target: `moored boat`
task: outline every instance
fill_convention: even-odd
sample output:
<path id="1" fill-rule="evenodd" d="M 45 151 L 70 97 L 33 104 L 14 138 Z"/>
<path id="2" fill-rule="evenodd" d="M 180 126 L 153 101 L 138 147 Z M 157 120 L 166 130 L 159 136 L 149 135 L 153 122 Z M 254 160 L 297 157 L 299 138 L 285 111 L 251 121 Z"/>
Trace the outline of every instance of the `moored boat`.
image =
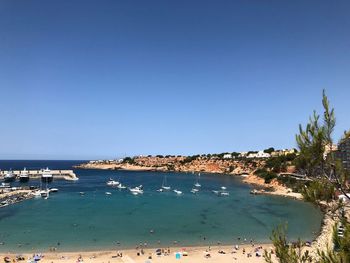
<path id="1" fill-rule="evenodd" d="M 15 177 L 16 178 L 12 171 L 10 170 L 5 174 L 4 178 L 4 182 L 11 182 L 15 181 Z"/>
<path id="2" fill-rule="evenodd" d="M 50 169 L 48 168 L 44 169 L 46 170 L 42 170 L 41 180 L 44 182 L 48 183 L 52 182 L 53 178 L 53 176 Z"/>
<path id="3" fill-rule="evenodd" d="M 166 173 L 163 179 L 163 182 L 161 188 L 162 189 L 166 191 L 172 190 L 171 189 L 171 187 L 167 185 L 167 176 Z"/>
<path id="4" fill-rule="evenodd" d="M 46 200 L 49 196 L 50 191 L 47 189 L 45 190 L 41 190 L 40 193 L 41 197 L 45 198 Z"/>
<path id="5" fill-rule="evenodd" d="M 58 188 L 50 188 L 49 191 L 50 193 L 54 192 L 58 192 Z"/>
<path id="6" fill-rule="evenodd" d="M 111 178 L 107 181 L 106 185 L 107 184 L 109 186 L 118 186 L 120 183 L 119 182 L 114 180 Z"/>
<path id="7" fill-rule="evenodd" d="M 129 189 L 132 194 L 134 195 L 143 194 L 143 189 L 141 188 L 143 188 L 141 184 L 140 186 L 139 186 L 132 188 Z"/>
<path id="8" fill-rule="evenodd" d="M 175 189 L 176 190 L 172 190 L 178 195 L 181 195 L 182 193 L 182 191 Z"/>
<path id="9" fill-rule="evenodd" d="M 193 190 L 192 188 L 190 192 L 194 194 L 198 193 L 199 191 L 199 189 L 193 188 Z"/>
<path id="10" fill-rule="evenodd" d="M 199 172 L 196 183 L 193 185 L 198 188 L 202 186 L 201 185 L 199 182 L 200 174 Z"/>
<path id="11" fill-rule="evenodd" d="M 119 189 L 126 189 L 126 186 L 125 186 L 120 183 L 117 185 L 118 190 Z"/>
<path id="12" fill-rule="evenodd" d="M 27 170 L 26 169 L 25 167 L 22 172 L 21 170 L 21 172 L 19 176 L 19 181 L 22 183 L 28 182 L 29 180 L 29 174 Z"/>

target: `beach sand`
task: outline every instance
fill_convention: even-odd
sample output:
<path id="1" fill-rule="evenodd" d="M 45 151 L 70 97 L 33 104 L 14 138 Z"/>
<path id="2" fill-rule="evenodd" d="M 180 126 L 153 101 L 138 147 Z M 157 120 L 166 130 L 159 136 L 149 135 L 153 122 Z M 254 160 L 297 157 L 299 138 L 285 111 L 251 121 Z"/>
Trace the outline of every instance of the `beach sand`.
<path id="1" fill-rule="evenodd" d="M 136 253 L 141 251 L 134 249 L 124 250 L 120 250 L 122 257 L 117 257 L 117 251 L 76 252 L 55 252 L 43 253 L 44 257 L 38 262 L 51 263 L 73 263 L 78 262 L 79 256 L 83 261 L 79 262 L 100 263 L 110 263 L 115 262 L 134 263 L 143 263 L 148 262 L 152 263 L 175 262 L 209 262 L 228 263 L 237 262 L 244 263 L 253 262 L 251 263 L 265 262 L 262 256 L 258 257 L 255 252 L 259 245 L 252 246 L 250 245 L 243 245 L 237 250 L 232 246 L 219 246 L 211 247 L 209 252 L 208 247 L 170 248 L 170 254 L 158 256 L 156 254 L 156 249 L 144 249 L 144 254 L 139 256 Z M 7 256 L 12 260 L 16 257 L 16 254 L 12 254 L 0 253 L 0 257 L 3 258 Z M 263 254 L 263 249 L 271 250 L 271 245 L 265 243 L 259 251 Z M 185 251 L 189 255 L 185 256 L 181 255 L 180 259 L 176 259 L 176 255 L 177 251 L 181 253 Z M 29 258 L 33 258 L 33 254 L 23 254 L 25 261 L 21 262 L 27 262 Z M 220 249 L 227 254 L 219 254 Z M 210 257 L 206 258 L 205 255 L 209 253 Z M 248 257 L 249 253 L 251 253 L 252 257 Z M 245 249 L 245 253 L 243 253 L 243 249 Z M 148 259 L 150 255 L 152 258 Z"/>

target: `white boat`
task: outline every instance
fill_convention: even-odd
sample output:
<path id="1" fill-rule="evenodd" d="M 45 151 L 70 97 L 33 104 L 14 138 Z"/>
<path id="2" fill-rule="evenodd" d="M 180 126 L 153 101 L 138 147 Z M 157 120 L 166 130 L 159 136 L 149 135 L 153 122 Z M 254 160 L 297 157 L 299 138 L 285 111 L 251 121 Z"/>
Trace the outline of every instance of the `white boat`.
<path id="1" fill-rule="evenodd" d="M 116 186 L 120 184 L 119 182 L 112 179 L 109 179 L 109 182 L 108 180 L 106 184 L 109 186 Z"/>
<path id="2" fill-rule="evenodd" d="M 53 178 L 53 176 L 49 168 L 48 167 L 44 170 L 42 170 L 42 174 L 41 177 L 42 181 L 47 183 L 52 182 Z"/>
<path id="3" fill-rule="evenodd" d="M 49 190 L 50 194 L 52 192 L 58 192 L 58 188 L 50 188 Z"/>
<path id="4" fill-rule="evenodd" d="M 126 189 L 126 186 L 125 186 L 120 183 L 120 184 L 117 185 L 117 188 L 120 189 Z"/>
<path id="5" fill-rule="evenodd" d="M 35 190 L 37 191 L 32 192 L 32 195 L 36 198 L 42 197 L 41 196 L 41 191 L 39 190 Z"/>
<path id="6" fill-rule="evenodd" d="M 26 169 L 25 167 L 22 172 L 21 170 L 21 172 L 19 176 L 19 181 L 23 183 L 26 182 L 30 181 L 29 180 L 29 174 L 27 170 Z"/>
<path id="7" fill-rule="evenodd" d="M 182 193 L 182 191 L 176 190 L 177 189 L 173 190 L 177 195 L 181 195 Z"/>
<path id="8" fill-rule="evenodd" d="M 140 186 L 139 186 L 132 188 L 129 189 L 131 193 L 135 195 L 139 194 L 143 194 L 143 192 L 142 188 L 143 188 L 141 184 Z"/>
<path id="9" fill-rule="evenodd" d="M 190 191 L 190 192 L 194 194 L 198 193 L 200 191 L 198 189 L 194 188 Z"/>
<path id="10" fill-rule="evenodd" d="M 221 187 L 222 190 L 226 190 L 227 188 L 224 186 Z"/>
<path id="11" fill-rule="evenodd" d="M 106 195 L 112 195 L 112 193 L 110 192 L 105 192 Z"/>
<path id="12" fill-rule="evenodd" d="M 165 190 L 162 188 L 158 189 L 157 188 L 157 192 L 163 192 Z"/>
<path id="13" fill-rule="evenodd" d="M 201 184 L 199 184 L 200 173 L 199 172 L 198 177 L 196 183 L 193 185 L 196 187 L 201 187 Z"/>
<path id="14" fill-rule="evenodd" d="M 78 193 L 82 196 L 85 195 L 85 192 L 80 192 Z"/>
<path id="15" fill-rule="evenodd" d="M 40 193 L 41 197 L 46 198 L 46 200 L 49 196 L 50 191 L 47 189 L 45 190 L 41 190 Z"/>
<path id="16" fill-rule="evenodd" d="M 2 182 L 0 186 L 0 188 L 10 188 L 11 187 L 9 183 L 6 183 Z"/>
<path id="17" fill-rule="evenodd" d="M 11 182 L 15 181 L 15 177 L 16 178 L 12 171 L 10 170 L 8 171 L 7 172 L 4 177 L 4 182 Z"/>
<path id="18" fill-rule="evenodd" d="M 213 193 L 217 195 L 219 195 L 219 191 L 215 190 L 212 190 Z"/>
<path id="19" fill-rule="evenodd" d="M 229 193 L 227 192 L 221 192 L 220 195 L 223 196 L 229 196 Z"/>
<path id="20" fill-rule="evenodd" d="M 171 187 L 167 185 L 167 175 L 166 173 L 163 179 L 163 182 L 161 187 L 162 189 L 167 191 L 171 190 Z"/>

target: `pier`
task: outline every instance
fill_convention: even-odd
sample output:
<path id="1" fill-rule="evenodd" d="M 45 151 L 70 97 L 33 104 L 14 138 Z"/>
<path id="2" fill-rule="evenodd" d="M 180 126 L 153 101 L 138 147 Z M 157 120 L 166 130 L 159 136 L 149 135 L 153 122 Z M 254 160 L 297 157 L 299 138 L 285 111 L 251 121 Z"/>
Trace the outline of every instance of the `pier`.
<path id="1" fill-rule="evenodd" d="M 61 180 L 66 180 L 73 181 L 78 180 L 78 178 L 74 172 L 73 170 L 51 170 L 50 173 L 51 173 L 54 180 L 56 179 Z M 27 170 L 28 174 L 30 179 L 40 179 L 42 175 L 44 170 Z M 12 172 L 18 179 L 19 175 L 24 171 L 22 170 L 12 170 Z M 5 174 L 9 171 L 0 171 L 0 179 L 4 179 Z"/>

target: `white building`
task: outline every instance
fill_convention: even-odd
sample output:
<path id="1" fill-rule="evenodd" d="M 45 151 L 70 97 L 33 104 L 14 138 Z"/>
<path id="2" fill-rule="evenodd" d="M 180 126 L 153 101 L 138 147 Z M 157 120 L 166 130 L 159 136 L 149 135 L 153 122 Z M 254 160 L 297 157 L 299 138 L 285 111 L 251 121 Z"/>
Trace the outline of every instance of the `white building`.
<path id="1" fill-rule="evenodd" d="M 241 152 L 238 157 L 246 157 L 248 153 L 249 152 Z"/>
<path id="2" fill-rule="evenodd" d="M 263 152 L 265 151 L 260 151 L 256 153 L 251 153 L 246 157 L 249 158 L 269 158 L 271 155 L 268 153 Z"/>
<path id="3" fill-rule="evenodd" d="M 256 154 L 256 158 L 269 158 L 272 156 L 268 153 L 263 152 L 265 151 L 260 151 Z"/>
<path id="4" fill-rule="evenodd" d="M 225 159 L 231 159 L 232 158 L 232 154 L 224 154 L 223 157 Z"/>
<path id="5" fill-rule="evenodd" d="M 249 153 L 247 156 L 247 158 L 257 158 L 257 153 Z"/>

